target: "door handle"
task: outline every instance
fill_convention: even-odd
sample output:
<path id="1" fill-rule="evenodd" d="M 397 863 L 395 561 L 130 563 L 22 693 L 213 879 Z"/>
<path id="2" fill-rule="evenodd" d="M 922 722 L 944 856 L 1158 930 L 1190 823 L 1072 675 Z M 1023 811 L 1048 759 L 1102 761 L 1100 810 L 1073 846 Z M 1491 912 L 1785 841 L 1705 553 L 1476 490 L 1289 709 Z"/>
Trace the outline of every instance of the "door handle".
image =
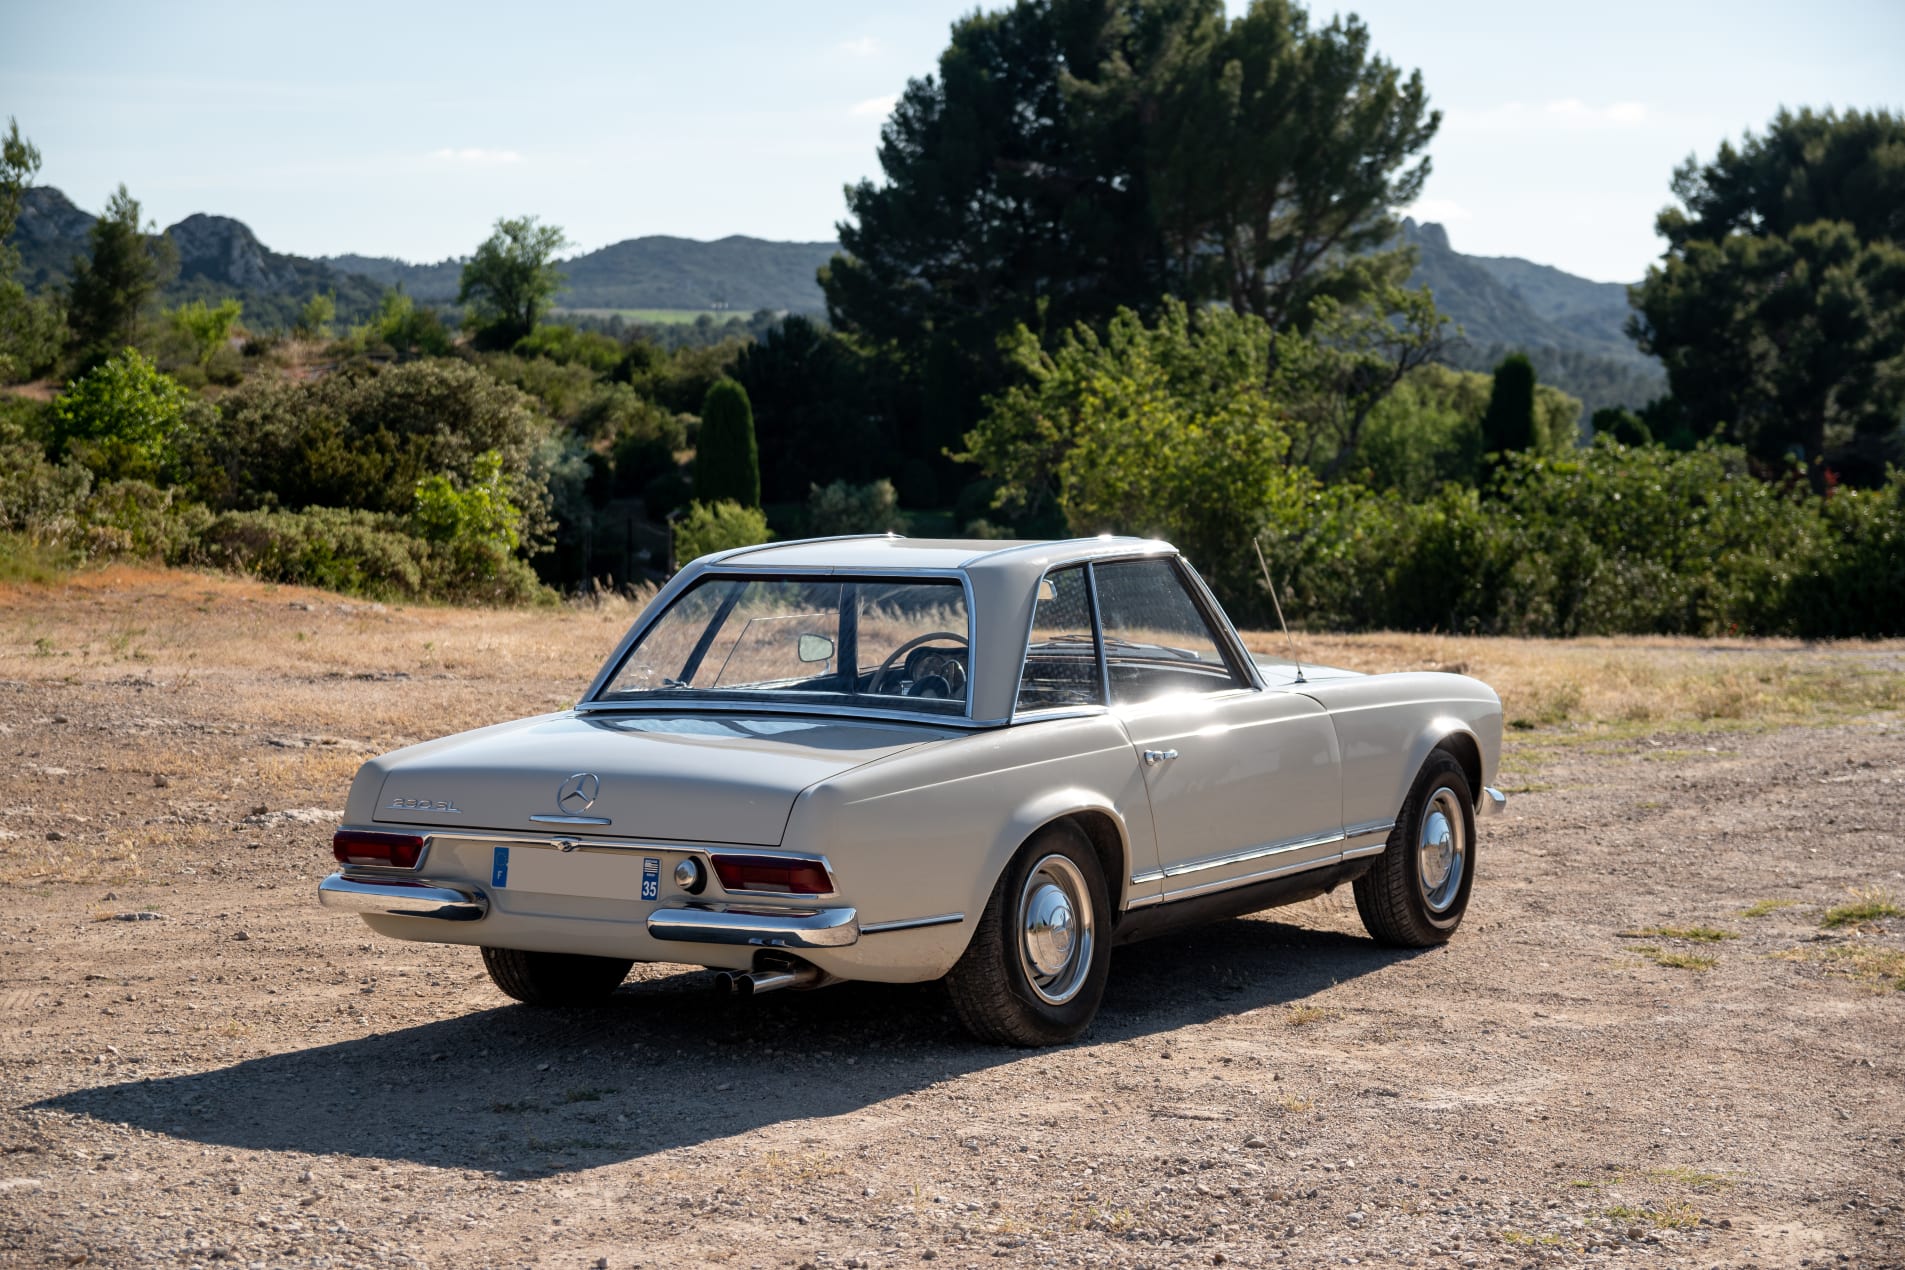
<path id="1" fill-rule="evenodd" d="M 1147 749 L 1142 752 L 1143 761 L 1148 766 L 1155 766 L 1168 761 L 1176 759 L 1179 755 L 1177 750 L 1173 749 L 1161 750 Z"/>

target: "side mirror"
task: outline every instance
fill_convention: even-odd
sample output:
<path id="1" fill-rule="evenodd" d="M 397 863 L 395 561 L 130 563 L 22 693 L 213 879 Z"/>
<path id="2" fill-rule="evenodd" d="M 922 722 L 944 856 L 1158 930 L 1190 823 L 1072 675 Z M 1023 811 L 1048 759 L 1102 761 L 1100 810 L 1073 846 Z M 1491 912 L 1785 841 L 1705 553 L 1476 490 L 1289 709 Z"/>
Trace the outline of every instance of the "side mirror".
<path id="1" fill-rule="evenodd" d="M 803 663 L 817 663 L 829 661 L 834 655 L 834 642 L 829 638 L 814 634 L 802 634 L 798 637 L 797 646 L 798 659 Z"/>

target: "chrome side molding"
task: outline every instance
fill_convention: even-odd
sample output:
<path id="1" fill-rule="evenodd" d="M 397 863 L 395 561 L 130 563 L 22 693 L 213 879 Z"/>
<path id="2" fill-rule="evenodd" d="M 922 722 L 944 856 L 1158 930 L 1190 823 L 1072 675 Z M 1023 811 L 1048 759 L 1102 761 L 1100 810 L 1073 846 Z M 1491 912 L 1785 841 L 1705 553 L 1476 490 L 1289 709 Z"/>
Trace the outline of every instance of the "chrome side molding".
<path id="1" fill-rule="evenodd" d="M 489 906 L 487 896 L 479 890 L 469 890 L 430 881 L 369 880 L 347 877 L 341 872 L 332 874 L 319 884 L 320 905 L 329 909 L 366 914 L 424 918 L 449 921 L 475 921 L 485 917 Z"/>

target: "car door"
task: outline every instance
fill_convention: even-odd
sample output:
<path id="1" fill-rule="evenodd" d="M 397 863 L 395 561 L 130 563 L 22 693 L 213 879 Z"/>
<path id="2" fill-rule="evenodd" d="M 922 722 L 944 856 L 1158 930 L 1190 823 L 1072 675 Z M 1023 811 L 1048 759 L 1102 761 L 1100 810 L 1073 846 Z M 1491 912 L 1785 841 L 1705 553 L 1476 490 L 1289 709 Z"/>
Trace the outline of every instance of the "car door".
<path id="1" fill-rule="evenodd" d="M 1255 687 L 1179 562 L 1169 557 L 1094 564 L 1093 581 L 1113 709 L 1126 731 L 1144 774 L 1157 842 L 1162 899 L 1185 898 L 1292 872 L 1334 859 L 1341 852 L 1341 793 L 1336 732 L 1324 708 L 1306 696 Z"/>

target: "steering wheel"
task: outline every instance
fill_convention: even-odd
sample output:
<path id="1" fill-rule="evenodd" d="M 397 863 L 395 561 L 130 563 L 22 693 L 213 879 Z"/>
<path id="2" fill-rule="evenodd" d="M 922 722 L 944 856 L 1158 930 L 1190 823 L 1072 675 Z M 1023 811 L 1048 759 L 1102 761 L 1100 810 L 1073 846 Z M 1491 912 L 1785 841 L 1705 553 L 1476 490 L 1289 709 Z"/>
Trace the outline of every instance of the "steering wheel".
<path id="1" fill-rule="evenodd" d="M 896 662 L 913 650 L 936 640 L 954 640 L 962 647 L 969 647 L 969 642 L 964 635 L 946 631 L 937 631 L 923 634 L 905 642 L 892 651 L 875 671 L 870 681 L 869 692 L 881 696 L 883 680 L 893 671 Z"/>

